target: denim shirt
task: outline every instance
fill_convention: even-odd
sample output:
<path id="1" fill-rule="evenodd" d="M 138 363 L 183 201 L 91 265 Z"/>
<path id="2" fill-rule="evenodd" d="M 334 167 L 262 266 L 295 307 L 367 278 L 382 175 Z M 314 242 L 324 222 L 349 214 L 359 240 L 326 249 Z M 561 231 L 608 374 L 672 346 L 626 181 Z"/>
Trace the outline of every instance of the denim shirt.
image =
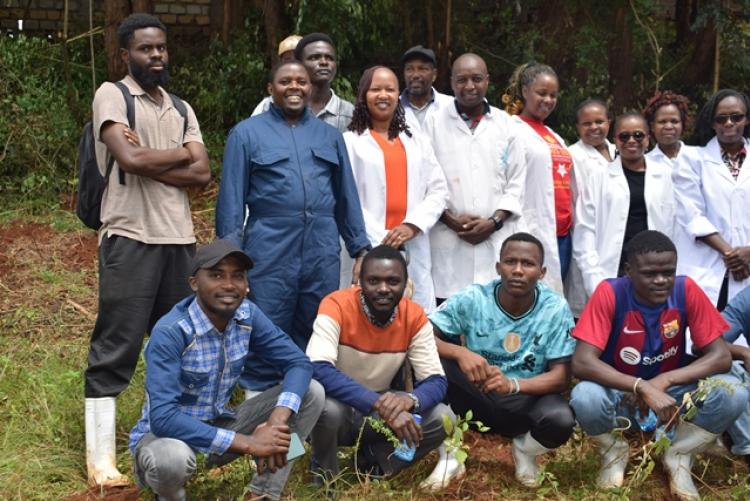
<path id="1" fill-rule="evenodd" d="M 309 360 L 284 332 L 271 323 L 258 307 L 248 300 L 244 300 L 222 334 L 216 329 L 202 310 L 193 295 L 180 302 L 156 324 L 145 351 L 146 367 L 146 394 L 141 418 L 131 432 L 129 446 L 132 452 L 143 434 L 151 432 L 158 436 L 180 439 L 198 451 L 219 454 L 225 453 L 236 436 L 233 431 L 213 426 L 212 421 L 220 417 L 231 417 L 235 413 L 227 406 L 245 364 L 248 354 L 252 351 L 276 366 L 284 368 L 283 389 L 276 406 L 286 406 L 296 413 L 311 380 L 312 366 Z"/>

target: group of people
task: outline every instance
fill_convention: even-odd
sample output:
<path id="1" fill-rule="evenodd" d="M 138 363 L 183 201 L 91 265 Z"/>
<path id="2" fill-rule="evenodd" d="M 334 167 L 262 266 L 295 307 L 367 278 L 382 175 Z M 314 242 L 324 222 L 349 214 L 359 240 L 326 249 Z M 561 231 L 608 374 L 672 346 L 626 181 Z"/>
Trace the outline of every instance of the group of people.
<path id="1" fill-rule="evenodd" d="M 516 480 L 532 488 L 542 480 L 536 458 L 568 441 L 577 423 L 598 445 L 603 460 L 597 483 L 603 489 L 622 485 L 630 451 L 621 431 L 653 421 L 673 435 L 663 460 L 672 492 L 681 499 L 700 498 L 690 474 L 693 458 L 727 433 L 735 455 L 750 455 L 750 394 L 743 362 L 750 363 L 750 348 L 734 344 L 750 320 L 750 265 L 750 223 L 745 222 L 750 173 L 743 167 L 750 128 L 747 96 L 731 89 L 718 92 L 704 107 L 696 122 L 696 147 L 680 141 L 688 121 L 687 99 L 670 91 L 655 94 L 643 112 L 628 112 L 614 119 L 614 146 L 608 140 L 611 119 L 604 101 L 589 98 L 577 108 L 578 142 L 569 147 L 545 122 L 556 106 L 560 81 L 551 66 L 530 62 L 515 70 L 499 109 L 488 103 L 489 74 L 483 58 L 469 52 L 454 59 L 451 74 L 452 97 L 435 91 L 436 57 L 428 47 L 411 47 L 401 57 L 404 91 L 394 70 L 378 65 L 364 70 L 352 105 L 330 89 L 337 70 L 336 44 L 325 33 L 289 37 L 279 45 L 279 62 L 270 70 L 267 98 L 228 134 L 216 210 L 216 241 L 196 249 L 186 189 L 209 182 L 208 159 L 192 107 L 183 117 L 164 88 L 170 75 L 165 26 L 153 15 L 133 14 L 118 29 L 120 52 L 129 74 L 122 80 L 134 99 L 136 121 L 131 130 L 120 90 L 112 82 L 101 85 L 93 102 L 93 120 L 100 170 L 114 162 L 102 202 L 99 236 L 100 305 L 86 371 L 86 455 L 90 483 L 106 486 L 126 482 L 115 465 L 115 399 L 132 377 L 146 332 L 146 393 L 142 416 L 129 435 L 136 481 L 164 499 L 185 499 L 185 484 L 196 470 L 196 453 L 206 453 L 206 466 L 220 465 L 246 454 L 254 458 L 258 470 L 249 486 L 253 499 L 279 499 L 302 442 L 311 442 L 311 471 L 316 482 L 330 486 L 341 475 L 337 447 L 356 444 L 355 467 L 372 475 L 394 475 L 437 448 L 439 461 L 420 488 L 437 491 L 465 474 L 465 466 L 445 443 L 444 423 L 470 411 L 494 433 L 511 438 Z M 698 410 L 682 420 L 684 394 L 694 393 Z M 229 405 L 237 385 L 245 400 L 234 408 Z M 389 432 L 403 442 L 395 452 Z M 567 399 L 573 375 L 579 380 Z"/>

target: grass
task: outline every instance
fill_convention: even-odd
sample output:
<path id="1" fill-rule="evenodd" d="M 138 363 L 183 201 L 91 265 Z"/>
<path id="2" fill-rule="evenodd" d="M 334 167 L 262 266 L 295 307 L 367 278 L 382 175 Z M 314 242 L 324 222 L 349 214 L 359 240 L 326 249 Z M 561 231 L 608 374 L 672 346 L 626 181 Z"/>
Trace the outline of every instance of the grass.
<path id="1" fill-rule="evenodd" d="M 92 232 L 83 229 L 72 214 L 63 210 L 36 216 L 19 210 L 0 216 L 0 395 L 0 499 L 38 500 L 85 499 L 86 485 L 83 420 L 83 378 L 89 338 L 97 306 L 96 240 Z M 607 499 L 666 500 L 665 478 L 659 465 L 644 483 L 629 490 L 599 492 L 593 487 L 599 460 L 592 446 L 578 432 L 570 442 L 545 458 L 545 482 L 537 491 L 526 489 L 514 481 L 509 442 L 469 432 L 465 442 L 470 446 L 467 478 L 436 497 L 417 491 L 417 485 L 430 471 L 436 459 L 435 453 L 402 474 L 386 481 L 360 481 L 349 471 L 344 471 L 337 487 L 341 500 L 424 500 L 567 499 L 584 500 Z M 749 499 L 748 470 L 741 461 L 724 458 L 700 459 L 695 466 L 696 483 L 706 499 Z M 201 467 L 187 489 L 192 499 L 230 500 L 241 499 L 253 470 L 250 461 L 239 460 L 222 468 L 209 471 Z M 121 471 L 131 473 L 131 458 L 126 448 L 128 432 L 140 415 L 144 372 L 140 364 L 131 385 L 118 399 L 118 461 Z M 285 492 L 286 500 L 321 500 L 325 494 L 310 485 L 309 454 L 296 464 Z M 211 238 L 212 212 L 204 206 L 197 210 L 196 230 L 203 241 Z M 130 496 L 117 499 L 139 499 L 132 491 Z M 140 499 L 150 499 L 147 493 L 141 493 Z"/>

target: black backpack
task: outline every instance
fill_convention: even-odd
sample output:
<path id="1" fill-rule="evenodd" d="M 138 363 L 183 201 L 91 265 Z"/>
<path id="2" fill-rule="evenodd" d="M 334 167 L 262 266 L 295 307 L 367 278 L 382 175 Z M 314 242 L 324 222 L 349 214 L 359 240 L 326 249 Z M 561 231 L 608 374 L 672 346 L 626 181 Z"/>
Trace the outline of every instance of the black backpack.
<path id="1" fill-rule="evenodd" d="M 78 182 L 76 206 L 76 213 L 79 219 L 88 227 L 94 230 L 98 230 L 102 224 L 100 217 L 103 194 L 108 182 L 114 163 L 114 158 L 110 155 L 105 175 L 101 175 L 96 158 L 95 147 L 96 142 L 93 131 L 93 125 L 91 120 L 84 125 L 78 147 L 78 159 L 77 164 L 79 177 Z M 135 119 L 134 100 L 129 90 L 123 83 L 118 81 L 114 83 L 122 93 L 125 101 L 129 128 L 135 131 Z M 185 103 L 175 95 L 169 94 L 175 108 L 184 119 L 183 137 L 187 129 L 187 109 Z M 125 186 L 125 172 L 119 168 L 119 183 Z"/>

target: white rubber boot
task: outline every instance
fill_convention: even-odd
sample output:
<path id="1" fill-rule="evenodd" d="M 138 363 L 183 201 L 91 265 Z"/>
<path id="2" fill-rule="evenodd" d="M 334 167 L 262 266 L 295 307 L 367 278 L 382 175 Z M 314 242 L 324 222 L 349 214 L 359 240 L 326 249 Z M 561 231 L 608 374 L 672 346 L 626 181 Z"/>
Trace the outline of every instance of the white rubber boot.
<path id="1" fill-rule="evenodd" d="M 465 466 L 457 461 L 453 453 L 448 453 L 444 444 L 441 444 L 438 450 L 439 454 L 439 459 L 436 466 L 429 476 L 422 481 L 419 485 L 420 489 L 425 491 L 436 492 L 443 489 L 449 485 L 452 480 L 463 478 L 465 474 Z"/>
<path id="2" fill-rule="evenodd" d="M 538 487 L 540 483 L 539 473 L 540 469 L 536 462 L 536 457 L 551 450 L 541 444 L 531 436 L 530 431 L 525 434 L 513 439 L 512 450 L 512 454 L 515 465 L 515 478 L 526 487 Z"/>
<path id="3" fill-rule="evenodd" d="M 85 423 L 86 459 L 89 484 L 105 487 L 116 487 L 125 486 L 130 483 L 128 477 L 119 472 L 116 465 L 115 430 L 116 405 L 114 397 L 106 397 L 102 398 L 85 398 Z"/>
<path id="4" fill-rule="evenodd" d="M 711 433 L 700 427 L 682 420 L 677 427 L 673 441 L 664 454 L 662 461 L 670 481 L 670 491 L 682 501 L 699 501 L 700 496 L 691 478 L 691 470 L 694 455 L 708 448 L 717 438 L 718 434 Z"/>
<path id="5" fill-rule="evenodd" d="M 601 466 L 597 480 L 597 485 L 602 489 L 608 489 L 623 486 L 625 471 L 627 467 L 629 451 L 629 445 L 619 434 L 609 433 L 605 433 L 591 437 L 599 445 L 599 451 L 601 458 Z"/>

